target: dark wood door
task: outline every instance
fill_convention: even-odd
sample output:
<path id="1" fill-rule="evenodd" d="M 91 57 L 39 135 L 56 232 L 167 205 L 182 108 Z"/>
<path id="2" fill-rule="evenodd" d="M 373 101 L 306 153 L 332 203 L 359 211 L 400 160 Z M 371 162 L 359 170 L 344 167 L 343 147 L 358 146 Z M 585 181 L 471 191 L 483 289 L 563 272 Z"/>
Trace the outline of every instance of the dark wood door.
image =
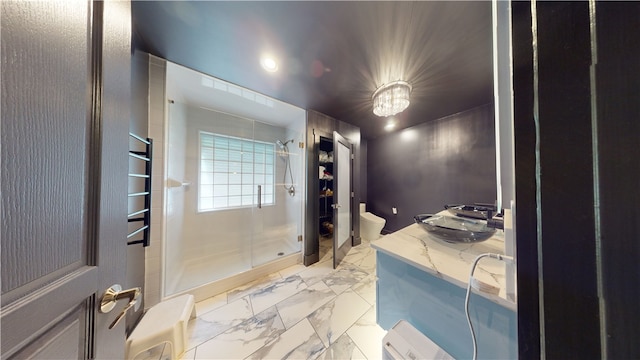
<path id="1" fill-rule="evenodd" d="M 352 180 L 353 148 L 350 142 L 336 131 L 333 132 L 334 156 L 334 172 L 333 177 L 334 181 L 334 211 L 333 222 L 334 226 L 333 237 L 333 267 L 336 268 L 352 247 L 353 238 L 352 217 L 353 208 L 351 208 L 353 191 Z"/>
<path id="2" fill-rule="evenodd" d="M 1 1 L 1 56 L 2 60 L 1 125 L 2 196 L 1 289 L 1 357 L 61 359 L 86 358 L 124 359 L 124 321 L 109 331 L 108 326 L 126 304 L 119 304 L 111 313 L 103 314 L 98 311 L 99 301 L 106 288 L 113 284 L 125 282 L 126 261 L 127 161 L 130 90 L 130 47 L 131 29 L 130 6 L 129 2 L 73 2 L 58 0 L 46 2 Z"/>

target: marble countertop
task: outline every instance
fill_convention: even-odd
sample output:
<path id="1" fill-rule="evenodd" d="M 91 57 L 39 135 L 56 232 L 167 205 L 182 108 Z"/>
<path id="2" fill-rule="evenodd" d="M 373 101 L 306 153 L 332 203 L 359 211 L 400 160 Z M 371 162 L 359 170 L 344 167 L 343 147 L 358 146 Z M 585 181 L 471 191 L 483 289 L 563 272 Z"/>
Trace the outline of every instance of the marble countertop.
<path id="1" fill-rule="evenodd" d="M 428 273 L 458 286 L 466 290 L 468 282 L 470 269 L 476 256 L 483 253 L 491 253 L 504 254 L 504 234 L 502 230 L 496 231 L 495 235 L 483 242 L 454 244 L 443 241 L 429 234 L 417 224 L 413 224 L 372 242 L 371 246 L 375 249 L 422 270 Z M 499 289 L 498 295 L 472 290 L 476 293 L 509 309 L 516 310 L 516 304 L 506 298 L 505 275 L 505 263 L 496 259 L 485 257 L 479 261 L 474 273 L 474 278 Z"/>

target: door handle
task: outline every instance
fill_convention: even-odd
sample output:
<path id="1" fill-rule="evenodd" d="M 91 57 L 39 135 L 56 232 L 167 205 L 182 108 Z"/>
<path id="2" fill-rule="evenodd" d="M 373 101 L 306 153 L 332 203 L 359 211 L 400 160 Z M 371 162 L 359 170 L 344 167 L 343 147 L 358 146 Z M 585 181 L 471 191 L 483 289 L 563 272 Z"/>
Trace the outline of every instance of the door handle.
<path id="1" fill-rule="evenodd" d="M 337 209 L 341 207 L 342 206 L 336 203 L 333 204 L 331 204 L 331 206 L 333 209 Z"/>
<path id="2" fill-rule="evenodd" d="M 100 312 L 104 313 L 108 313 L 115 308 L 117 301 L 123 299 L 128 299 L 129 303 L 110 325 L 108 329 L 111 329 L 124 317 L 126 313 L 131 307 L 136 306 L 136 311 L 139 306 L 138 300 L 141 295 L 141 287 L 135 287 L 124 291 L 119 284 L 115 284 L 106 290 L 101 300 L 100 307 Z"/>
<path id="3" fill-rule="evenodd" d="M 258 203 L 257 207 L 260 208 L 262 208 L 261 200 L 262 196 L 262 189 L 261 185 L 256 185 L 258 186 L 257 193 L 258 199 Z"/>

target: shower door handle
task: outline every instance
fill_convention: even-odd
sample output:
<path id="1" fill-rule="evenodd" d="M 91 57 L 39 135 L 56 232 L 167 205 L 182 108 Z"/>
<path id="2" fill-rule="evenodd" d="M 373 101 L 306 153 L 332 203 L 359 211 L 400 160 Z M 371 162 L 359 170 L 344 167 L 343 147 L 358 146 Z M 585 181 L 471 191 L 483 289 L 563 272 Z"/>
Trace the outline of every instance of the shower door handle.
<path id="1" fill-rule="evenodd" d="M 261 200 L 262 194 L 261 185 L 257 185 L 258 187 L 258 191 L 257 195 L 258 197 L 258 203 L 257 207 L 260 208 L 262 207 Z"/>

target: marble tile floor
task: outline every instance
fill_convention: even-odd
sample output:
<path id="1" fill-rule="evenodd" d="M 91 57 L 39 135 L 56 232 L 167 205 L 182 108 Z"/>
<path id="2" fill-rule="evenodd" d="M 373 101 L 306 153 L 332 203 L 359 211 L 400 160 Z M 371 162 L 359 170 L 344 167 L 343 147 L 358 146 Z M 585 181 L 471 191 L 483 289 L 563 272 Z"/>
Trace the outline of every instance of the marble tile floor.
<path id="1" fill-rule="evenodd" d="M 323 236 L 321 235 L 319 239 L 319 255 L 320 259 L 322 259 L 328 254 L 331 256 L 329 253 L 332 252 L 333 246 L 333 238 L 329 235 Z"/>
<path id="2" fill-rule="evenodd" d="M 375 323 L 375 250 L 370 247 L 368 241 L 351 249 L 338 269 L 332 269 L 332 251 L 326 252 L 319 262 L 311 266 L 296 265 L 197 303 L 196 308 L 197 318 L 190 321 L 188 329 L 189 343 L 182 359 L 382 359 L 382 339 L 386 332 Z M 171 358 L 169 345 L 156 348 L 139 355 L 136 359 L 147 359 L 162 360 Z"/>

